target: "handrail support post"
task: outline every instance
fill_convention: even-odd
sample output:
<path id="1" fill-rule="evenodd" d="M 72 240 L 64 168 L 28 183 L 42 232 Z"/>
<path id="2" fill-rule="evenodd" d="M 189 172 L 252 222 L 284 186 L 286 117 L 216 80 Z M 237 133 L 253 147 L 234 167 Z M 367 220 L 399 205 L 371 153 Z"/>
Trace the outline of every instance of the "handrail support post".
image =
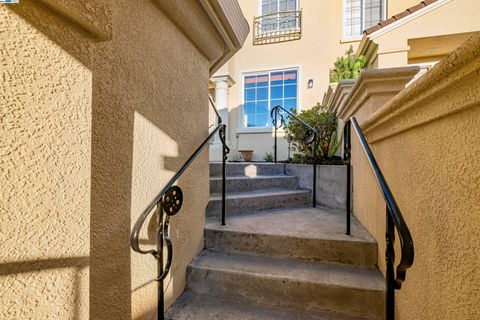
<path id="1" fill-rule="evenodd" d="M 395 234 L 394 223 L 387 205 L 386 210 L 386 256 L 386 287 L 387 291 L 386 296 L 386 320 L 394 320 L 395 316 L 395 274 L 394 270 L 395 256 L 394 241 L 395 243 Z"/>
<path id="2" fill-rule="evenodd" d="M 223 227 L 226 223 L 226 211 L 226 163 L 227 157 L 226 150 L 226 146 L 223 146 L 222 149 L 222 219 L 221 224 Z"/>
<path id="3" fill-rule="evenodd" d="M 274 163 L 277 163 L 277 121 L 278 109 L 279 108 L 275 109 L 274 124 Z"/>
<path id="4" fill-rule="evenodd" d="M 316 207 L 316 182 L 317 158 L 317 153 L 318 141 L 318 137 L 315 136 L 313 144 L 313 180 L 312 193 L 313 191 L 312 198 L 312 206 L 315 207 Z"/>
<path id="5" fill-rule="evenodd" d="M 157 206 L 156 215 L 157 213 L 157 274 L 157 278 L 160 278 L 164 271 L 163 268 L 163 216 L 162 201 L 160 201 Z M 159 279 L 157 286 L 157 320 L 165 320 L 164 309 L 165 304 L 164 297 L 164 281 Z"/>

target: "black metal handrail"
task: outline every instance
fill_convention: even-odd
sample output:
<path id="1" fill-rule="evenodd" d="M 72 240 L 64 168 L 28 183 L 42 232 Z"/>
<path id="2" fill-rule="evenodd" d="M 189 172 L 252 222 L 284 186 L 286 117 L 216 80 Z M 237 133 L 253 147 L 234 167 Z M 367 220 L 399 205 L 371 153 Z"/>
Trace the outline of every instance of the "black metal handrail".
<path id="1" fill-rule="evenodd" d="M 280 127 L 284 125 L 284 121 L 283 116 L 279 111 L 282 110 L 303 125 L 307 129 L 305 139 L 305 140 L 310 146 L 313 142 L 313 162 L 312 201 L 312 206 L 316 208 L 316 171 L 317 157 L 316 153 L 318 146 L 318 140 L 320 137 L 320 133 L 316 129 L 309 125 L 292 113 L 281 106 L 277 105 L 278 106 L 273 107 L 270 114 L 274 128 L 274 162 L 277 163 L 277 139 L 278 121 L 278 117 L 280 117 Z"/>
<path id="2" fill-rule="evenodd" d="M 158 283 L 158 319 L 164 319 L 164 286 L 163 282 L 170 270 L 173 257 L 173 248 L 169 233 L 169 221 L 170 217 L 178 213 L 181 208 L 183 201 L 183 193 L 180 187 L 174 185 L 184 172 L 188 169 L 191 164 L 201 153 L 209 143 L 214 136 L 218 133 L 222 144 L 222 225 L 225 225 L 225 191 L 226 165 L 227 155 L 230 150 L 226 143 L 226 125 L 222 123 L 220 116 L 217 111 L 213 102 L 210 97 L 210 101 L 218 117 L 218 123 L 214 129 L 193 153 L 146 208 L 141 214 L 134 225 L 130 237 L 130 243 L 133 250 L 141 254 L 152 254 L 158 262 L 158 267 L 157 276 L 155 279 Z M 145 222 L 152 212 L 156 213 L 157 222 L 156 239 L 157 249 L 146 250 L 142 249 L 139 244 L 139 238 L 141 230 Z M 167 260 L 164 266 L 163 255 L 164 244 L 166 246 L 167 252 Z"/>
<path id="3" fill-rule="evenodd" d="M 399 290 L 406 278 L 406 271 L 413 265 L 414 259 L 414 246 L 412 236 L 393 195 L 389 187 L 362 131 L 355 117 L 351 117 L 346 123 L 344 129 L 344 157 L 347 163 L 347 235 L 350 231 L 351 181 L 350 175 L 351 159 L 351 128 L 352 123 L 363 150 L 380 188 L 386 204 L 386 265 L 387 297 L 386 316 L 387 320 L 394 320 L 395 290 Z M 394 245 L 395 237 L 395 228 L 399 236 L 401 252 L 401 258 L 396 270 L 396 275 L 394 270 L 395 256 L 395 249 Z"/>

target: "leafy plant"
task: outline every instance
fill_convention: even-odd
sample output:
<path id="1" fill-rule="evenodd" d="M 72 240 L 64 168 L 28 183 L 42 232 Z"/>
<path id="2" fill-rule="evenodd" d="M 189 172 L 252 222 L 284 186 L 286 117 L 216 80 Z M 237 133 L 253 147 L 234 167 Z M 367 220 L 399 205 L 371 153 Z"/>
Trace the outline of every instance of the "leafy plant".
<path id="1" fill-rule="evenodd" d="M 264 161 L 269 162 L 273 162 L 274 160 L 273 154 L 270 152 L 266 152 L 263 158 Z"/>
<path id="2" fill-rule="evenodd" d="M 355 79 L 359 76 L 361 71 L 365 68 L 366 62 L 364 55 L 357 56 L 353 54 L 353 48 L 351 45 L 350 48 L 346 51 L 345 56 L 338 57 L 334 64 L 334 68 L 330 75 L 330 82 L 337 82 L 341 80 L 348 79 Z"/>
<path id="3" fill-rule="evenodd" d="M 303 111 L 296 116 L 300 119 L 317 130 L 320 134 L 316 150 L 313 150 L 314 144 L 309 144 L 305 139 L 308 130 L 300 123 L 292 117 L 288 117 L 285 127 L 286 135 L 289 137 L 294 148 L 298 153 L 294 154 L 291 162 L 312 163 L 314 152 L 319 159 L 329 157 L 330 154 L 334 154 L 341 142 L 336 141 L 337 118 L 334 114 L 325 109 L 326 108 L 318 103 L 313 108 Z M 335 144 L 331 147 L 330 145 L 331 140 Z M 299 152 L 302 156 L 298 156 Z"/>
<path id="4" fill-rule="evenodd" d="M 337 131 L 335 130 L 332 134 L 329 145 L 328 153 L 327 154 L 327 158 L 332 158 L 335 154 L 342 143 L 343 141 L 343 129 L 339 141 L 337 138 Z"/>

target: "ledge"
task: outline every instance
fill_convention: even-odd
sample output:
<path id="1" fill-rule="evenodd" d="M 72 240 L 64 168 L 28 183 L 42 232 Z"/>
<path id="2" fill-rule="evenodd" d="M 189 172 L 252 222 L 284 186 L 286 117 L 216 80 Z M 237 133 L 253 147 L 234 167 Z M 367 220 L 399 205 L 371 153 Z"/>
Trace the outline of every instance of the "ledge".
<path id="1" fill-rule="evenodd" d="M 331 111 L 336 114 L 339 109 L 342 110 L 352 89 L 356 83 L 357 79 L 351 79 L 347 80 L 342 80 L 337 83 L 335 90 L 330 97 L 327 102 L 327 108 Z"/>
<path id="2" fill-rule="evenodd" d="M 249 32 L 249 26 L 243 15 L 240 6 L 236 0 L 214 0 L 182 1 L 165 1 L 153 0 L 155 3 L 166 15 L 189 39 L 210 62 L 210 76 L 217 70 L 241 48 Z"/>
<path id="3" fill-rule="evenodd" d="M 418 66 L 412 66 L 410 67 L 394 68 L 370 70 L 366 70 L 361 73 L 350 93 L 343 104 L 337 111 L 337 115 L 342 119 L 346 119 L 357 113 L 364 105 L 367 100 L 373 96 L 381 96 L 385 98 L 379 103 L 383 104 L 392 97 L 405 88 L 406 84 L 417 74 L 420 69 Z M 382 106 L 377 103 L 373 108 L 378 108 Z M 369 110 L 371 115 L 372 111 L 373 110 Z"/>
<path id="4" fill-rule="evenodd" d="M 112 26 L 110 20 L 111 16 L 109 7 L 107 1 L 98 1 L 92 2 L 69 0 L 39 0 L 40 3 L 55 13 L 65 18 L 84 31 L 93 38 L 99 41 L 109 40 L 111 38 L 112 30 Z"/>
<path id="5" fill-rule="evenodd" d="M 421 126 L 471 108 L 480 106 L 480 91 L 478 87 L 480 80 L 480 34 L 476 34 L 467 40 L 458 48 L 434 66 L 431 70 L 370 116 L 361 124 L 371 143 L 377 142 L 410 129 Z"/>

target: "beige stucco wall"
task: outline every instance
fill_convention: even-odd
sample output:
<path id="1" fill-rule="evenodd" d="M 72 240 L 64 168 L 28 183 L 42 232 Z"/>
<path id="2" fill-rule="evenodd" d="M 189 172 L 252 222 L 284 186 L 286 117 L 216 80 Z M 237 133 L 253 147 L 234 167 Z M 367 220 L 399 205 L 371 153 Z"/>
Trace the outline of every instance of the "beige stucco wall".
<path id="1" fill-rule="evenodd" d="M 239 160 L 237 149 L 249 149 L 254 150 L 254 160 L 262 160 L 266 152 L 273 152 L 273 131 L 268 129 L 261 132 L 249 133 L 241 129 L 241 122 L 239 118 L 243 101 L 243 73 L 251 71 L 263 71 L 287 67 L 299 67 L 299 73 L 299 110 L 309 109 L 317 103 L 322 101 L 323 94 L 329 83 L 329 72 L 338 56 L 342 56 L 351 44 L 355 51 L 360 41 L 342 42 L 343 26 L 343 0 L 300 0 L 299 5 L 302 10 L 302 39 L 294 41 L 264 45 L 253 45 L 252 28 L 244 46 L 229 62 L 234 71 L 229 74 L 237 84 L 231 86 L 229 94 L 229 121 L 232 152 L 228 159 Z M 259 16 L 259 0 L 239 0 L 240 4 L 246 18 L 252 25 L 254 16 Z M 389 0 L 387 10 L 388 17 L 420 2 L 416 0 Z M 284 161 L 287 157 L 287 142 L 283 139 L 279 139 L 278 158 Z M 310 89 L 306 88 L 309 79 L 313 79 L 314 87 Z"/>
<path id="2" fill-rule="evenodd" d="M 85 34 L 69 24 L 65 24 L 54 12 L 31 2 L 24 1 L 21 8 L 17 6 L 0 5 L 0 72 L 2 80 L 0 86 L 0 185 L 0 242 L 2 246 L 0 253 L 0 319 L 87 319 L 89 314 L 89 292 L 91 148 L 92 78 L 91 42 Z"/>
<path id="3" fill-rule="evenodd" d="M 47 0 L 40 2 L 24 0 L 21 5 L 0 5 L 0 63 L 1 144 L 0 241 L 2 245 L 0 256 L 0 319 L 150 319 L 155 314 L 157 289 L 155 281 L 156 265 L 152 256 L 142 256 L 131 251 L 129 240 L 131 227 L 140 213 L 208 134 L 208 111 L 207 86 L 211 66 L 227 50 L 197 2 L 183 2 L 178 15 L 188 14 L 203 38 L 208 40 L 208 52 L 202 52 L 195 39 L 179 29 L 156 1 L 63 1 Z M 167 280 L 167 306 L 184 290 L 186 266 L 203 245 L 204 210 L 208 200 L 208 157 L 205 151 L 178 181 L 185 194 L 182 211 L 172 219 L 171 226 L 175 256 L 171 275 Z M 153 244 L 145 229 L 140 242 L 147 248 Z"/>
<path id="4" fill-rule="evenodd" d="M 435 3 L 421 10 L 425 11 L 430 8 L 435 8 L 387 32 L 388 26 L 368 36 L 374 43 L 378 45 L 377 54 L 377 68 L 386 68 L 404 66 L 409 63 L 409 53 L 411 49 L 408 41 L 409 39 L 430 38 L 427 49 L 431 54 L 430 60 L 426 57 L 420 62 L 435 62 L 442 58 L 452 50 L 448 48 L 450 43 L 443 38 L 431 38 L 437 36 L 459 34 L 475 31 L 480 31 L 480 20 L 478 16 L 480 9 L 480 2 L 476 0 L 453 0 L 449 1 L 443 1 L 444 4 L 439 6 Z M 407 17 L 398 22 L 409 20 L 411 18 Z M 459 35 L 460 39 L 459 44 L 465 39 Z"/>
<path id="5" fill-rule="evenodd" d="M 363 109 L 357 111 L 367 138 L 411 231 L 415 247 L 415 263 L 407 273 L 407 279 L 397 297 L 396 311 L 399 319 L 417 320 L 426 319 L 480 319 L 479 300 L 480 222 L 478 215 L 480 182 L 478 158 L 480 154 L 478 128 L 480 124 L 480 91 L 477 86 L 480 79 L 480 38 L 478 34 L 438 64 L 428 73 L 372 114 Z M 354 187 L 353 212 L 379 243 L 379 267 L 384 272 L 385 232 L 385 205 L 369 166 L 355 136 L 352 142 L 352 158 Z M 397 263 L 401 254 L 397 250 Z"/>
<path id="6" fill-rule="evenodd" d="M 338 56 L 343 55 L 350 45 L 356 46 L 357 42 L 347 43 L 341 43 L 342 33 L 342 1 L 334 0 L 319 1 L 309 0 L 299 1 L 302 9 L 302 38 L 299 40 L 281 43 L 265 45 L 253 45 L 252 30 L 250 32 L 244 46 L 229 62 L 235 72 L 232 76 L 236 83 L 230 88 L 229 97 L 229 117 L 232 152 L 230 159 L 238 159 L 237 150 L 242 149 L 254 149 L 254 160 L 262 160 L 266 152 L 273 152 L 273 132 L 269 131 L 261 133 L 242 133 L 238 131 L 240 123 L 239 114 L 243 101 L 243 72 L 256 70 L 261 71 L 294 66 L 299 68 L 299 110 L 307 109 L 322 101 L 323 92 L 329 82 L 329 70 Z M 240 4 L 247 21 L 252 24 L 254 16 L 259 16 L 259 0 L 240 0 Z M 287 144 L 284 139 L 279 139 L 279 159 L 284 160 L 287 156 Z M 307 88 L 308 79 L 314 79 L 314 86 L 311 90 Z"/>

